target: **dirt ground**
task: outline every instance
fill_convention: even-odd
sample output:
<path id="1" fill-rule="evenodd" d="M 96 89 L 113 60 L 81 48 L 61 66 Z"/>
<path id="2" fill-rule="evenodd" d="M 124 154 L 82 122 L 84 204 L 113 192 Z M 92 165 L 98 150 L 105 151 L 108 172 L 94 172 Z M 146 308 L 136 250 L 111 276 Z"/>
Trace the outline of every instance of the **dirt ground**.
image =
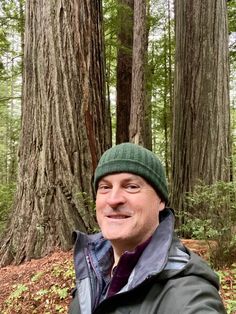
<path id="1" fill-rule="evenodd" d="M 20 313 L 24 314 L 39 313 L 66 313 L 68 305 L 70 302 L 70 293 L 74 285 L 74 277 L 71 269 L 73 269 L 73 262 L 72 251 L 66 252 L 60 251 L 59 250 L 49 256 L 39 259 L 24 263 L 18 266 L 8 266 L 0 269 L 0 314 L 9 314 Z M 60 289 L 68 292 L 66 296 L 61 296 L 56 293 L 53 293 L 53 287 L 59 287 Z M 65 276 L 66 272 L 70 271 L 69 275 Z M 19 291 L 15 295 L 14 291 Z M 26 288 L 28 289 L 19 293 Z"/>

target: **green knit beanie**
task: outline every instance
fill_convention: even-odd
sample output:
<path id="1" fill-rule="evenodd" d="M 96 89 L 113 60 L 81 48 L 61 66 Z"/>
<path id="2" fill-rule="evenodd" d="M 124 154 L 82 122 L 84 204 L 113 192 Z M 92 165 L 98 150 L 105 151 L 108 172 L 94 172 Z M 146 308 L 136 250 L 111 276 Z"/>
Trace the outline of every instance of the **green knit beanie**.
<path id="1" fill-rule="evenodd" d="M 102 156 L 95 171 L 94 180 L 94 186 L 96 191 L 97 191 L 99 180 L 103 177 L 110 174 L 115 173 L 119 173 L 123 172 L 132 173 L 138 175 L 142 177 L 154 188 L 161 199 L 168 203 L 168 191 L 165 173 L 164 169 L 159 159 L 153 152 L 138 145 L 130 143 L 122 143 L 111 148 L 106 151 Z"/>

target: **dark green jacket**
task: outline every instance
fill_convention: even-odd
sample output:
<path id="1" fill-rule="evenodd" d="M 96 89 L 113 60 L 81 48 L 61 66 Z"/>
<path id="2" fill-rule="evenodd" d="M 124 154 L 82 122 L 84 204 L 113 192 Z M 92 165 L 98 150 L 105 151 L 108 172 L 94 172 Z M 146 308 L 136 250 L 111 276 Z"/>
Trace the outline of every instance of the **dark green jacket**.
<path id="1" fill-rule="evenodd" d="M 226 313 L 218 292 L 219 285 L 217 276 L 201 258 L 183 246 L 181 242 L 173 235 L 174 219 L 172 212 L 168 209 L 165 209 L 161 222 L 154 234 L 151 241 L 142 254 L 129 278 L 127 285 L 117 294 L 105 299 L 102 302 L 100 297 L 103 287 L 103 275 L 110 267 L 109 262 L 113 263 L 110 255 L 111 249 L 110 243 L 99 234 L 88 236 L 81 233 L 77 233 L 74 256 L 76 276 L 77 289 L 70 307 L 69 314 L 103 314 L 110 313 L 119 314 L 123 313 L 136 314 L 201 314 Z"/>

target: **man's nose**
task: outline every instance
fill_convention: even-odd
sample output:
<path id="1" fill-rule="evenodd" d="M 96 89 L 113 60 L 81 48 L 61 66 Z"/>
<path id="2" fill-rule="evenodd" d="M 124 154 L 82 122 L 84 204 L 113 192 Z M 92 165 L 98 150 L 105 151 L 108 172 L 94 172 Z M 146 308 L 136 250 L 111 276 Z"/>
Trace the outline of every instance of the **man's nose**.
<path id="1" fill-rule="evenodd" d="M 107 199 L 107 203 L 110 207 L 115 208 L 120 205 L 125 203 L 125 199 L 121 189 L 119 188 L 112 188 L 109 194 L 108 195 Z"/>

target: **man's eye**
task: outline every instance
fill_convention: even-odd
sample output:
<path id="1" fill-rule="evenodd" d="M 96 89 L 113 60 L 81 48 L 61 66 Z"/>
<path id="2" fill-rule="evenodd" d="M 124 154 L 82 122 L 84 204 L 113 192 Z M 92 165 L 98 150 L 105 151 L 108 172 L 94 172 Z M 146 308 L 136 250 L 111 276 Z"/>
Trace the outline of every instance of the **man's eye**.
<path id="1" fill-rule="evenodd" d="M 111 188 L 107 185 L 103 184 L 98 186 L 98 190 L 101 192 L 104 192 L 108 190 L 109 189 Z"/>
<path id="2" fill-rule="evenodd" d="M 126 185 L 125 189 L 129 192 L 131 193 L 135 193 L 139 191 L 140 190 L 140 186 L 135 184 L 130 184 Z"/>

